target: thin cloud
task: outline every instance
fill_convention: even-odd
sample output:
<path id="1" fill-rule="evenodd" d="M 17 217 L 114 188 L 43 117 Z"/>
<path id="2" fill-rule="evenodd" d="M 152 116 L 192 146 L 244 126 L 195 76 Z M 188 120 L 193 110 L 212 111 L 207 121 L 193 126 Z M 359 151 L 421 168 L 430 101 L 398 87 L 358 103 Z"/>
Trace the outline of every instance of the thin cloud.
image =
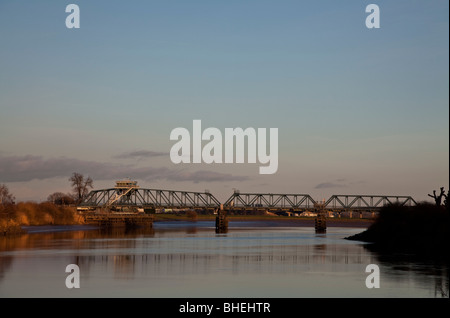
<path id="1" fill-rule="evenodd" d="M 183 171 L 176 173 L 170 174 L 167 178 L 168 180 L 179 181 L 191 181 L 195 183 L 204 182 L 232 181 L 244 181 L 250 179 L 246 176 L 235 176 L 231 174 L 227 174 L 210 171 L 200 170 L 202 171 L 189 172 Z"/>
<path id="2" fill-rule="evenodd" d="M 338 188 L 345 187 L 348 185 L 341 184 L 330 182 L 323 182 L 325 183 L 321 183 L 315 186 L 315 189 L 319 189 L 334 188 Z"/>
<path id="3" fill-rule="evenodd" d="M 23 156 L 14 156 L 0 157 L 0 180 L 4 182 L 10 182 L 29 181 L 35 179 L 46 179 L 55 177 L 68 176 L 75 171 L 83 172 L 100 170 L 101 171 L 107 169 L 107 167 L 99 163 L 70 158 L 55 158 L 45 159 L 40 156 L 27 155 Z"/>
<path id="4" fill-rule="evenodd" d="M 126 152 L 115 156 L 112 158 L 123 159 L 139 159 L 155 157 L 163 156 L 167 156 L 170 154 L 166 152 L 159 152 L 143 150 L 139 150 L 139 151 Z"/>
<path id="5" fill-rule="evenodd" d="M 359 185 L 367 183 L 366 182 L 362 180 L 358 181 L 350 181 L 344 178 L 340 178 L 330 182 L 324 182 L 319 184 L 315 186 L 315 189 L 337 188 L 350 187 L 355 185 Z"/>
<path id="6" fill-rule="evenodd" d="M 204 182 L 237 181 L 242 181 L 250 179 L 246 176 L 235 176 L 235 175 L 203 170 L 192 172 L 180 169 L 172 169 L 165 167 L 136 167 L 132 165 L 106 163 L 69 158 L 62 157 L 46 159 L 40 156 L 27 155 L 25 156 L 10 156 L 4 157 L 0 156 L 0 182 L 23 182 L 37 179 L 40 180 L 58 177 L 65 177 L 69 178 L 73 172 L 77 172 L 91 176 L 94 180 L 104 180 L 117 179 L 128 177 L 135 179 L 150 180 L 159 180 L 164 179 L 172 181 L 190 181 L 195 183 Z"/>

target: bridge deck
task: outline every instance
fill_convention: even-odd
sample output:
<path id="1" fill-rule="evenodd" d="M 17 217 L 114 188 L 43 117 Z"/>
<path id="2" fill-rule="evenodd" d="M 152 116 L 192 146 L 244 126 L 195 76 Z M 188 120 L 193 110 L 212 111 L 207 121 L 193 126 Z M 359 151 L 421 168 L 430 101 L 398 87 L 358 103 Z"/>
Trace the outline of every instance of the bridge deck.
<path id="1" fill-rule="evenodd" d="M 126 207 L 149 209 L 163 208 L 182 209 L 218 209 L 221 205 L 225 209 L 230 210 L 234 209 L 253 210 L 267 209 L 272 210 L 313 211 L 317 203 L 309 194 L 284 194 L 262 193 L 242 193 L 236 191 L 222 204 L 209 192 L 198 192 L 163 190 L 137 188 L 123 189 L 111 188 L 91 191 L 79 205 L 79 209 L 115 208 L 119 210 Z M 376 195 L 332 195 L 329 199 L 323 202 L 323 209 L 339 212 L 346 211 L 376 211 L 388 204 L 397 204 L 405 206 L 416 205 L 416 201 L 410 196 Z"/>

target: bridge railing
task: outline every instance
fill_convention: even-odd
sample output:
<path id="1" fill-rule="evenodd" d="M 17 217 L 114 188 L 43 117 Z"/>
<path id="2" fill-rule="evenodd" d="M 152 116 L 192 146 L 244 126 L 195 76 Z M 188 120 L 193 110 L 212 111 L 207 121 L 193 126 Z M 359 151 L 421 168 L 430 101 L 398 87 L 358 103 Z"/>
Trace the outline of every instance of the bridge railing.
<path id="1" fill-rule="evenodd" d="M 397 196 L 375 195 L 332 195 L 325 203 L 325 209 L 364 210 L 377 210 L 388 204 L 398 204 L 403 206 L 407 206 L 416 205 L 416 201 L 412 197 L 408 196 Z"/>
<path id="2" fill-rule="evenodd" d="M 208 192 L 197 192 L 151 189 L 138 188 L 128 189 L 125 193 L 123 189 L 111 188 L 110 189 L 96 190 L 91 191 L 79 205 L 82 208 L 120 207 L 129 206 L 144 207 L 167 208 L 219 208 L 221 204 L 214 195 Z M 313 209 L 317 203 L 309 194 L 285 194 L 263 193 L 242 193 L 236 191 L 224 202 L 223 207 L 227 209 L 283 209 L 306 210 Z M 399 204 L 405 206 L 416 205 L 416 201 L 409 196 L 366 195 L 332 195 L 328 200 L 323 203 L 323 209 L 336 211 L 343 210 L 378 210 L 387 204 Z"/>
<path id="3" fill-rule="evenodd" d="M 144 207 L 149 206 L 167 208 L 216 208 L 220 206 L 220 202 L 209 192 L 196 192 L 180 191 L 138 188 L 139 189 L 133 189 L 126 194 L 117 199 L 117 193 L 118 189 L 112 188 L 111 189 L 95 190 L 91 191 L 79 205 L 81 207 L 88 207 L 95 208 L 121 206 L 129 206 Z"/>
<path id="4" fill-rule="evenodd" d="M 315 201 L 309 194 L 278 194 L 268 193 L 264 194 L 258 193 L 245 193 L 235 192 L 224 202 L 224 207 L 229 208 L 259 208 L 297 209 L 314 208 Z"/>

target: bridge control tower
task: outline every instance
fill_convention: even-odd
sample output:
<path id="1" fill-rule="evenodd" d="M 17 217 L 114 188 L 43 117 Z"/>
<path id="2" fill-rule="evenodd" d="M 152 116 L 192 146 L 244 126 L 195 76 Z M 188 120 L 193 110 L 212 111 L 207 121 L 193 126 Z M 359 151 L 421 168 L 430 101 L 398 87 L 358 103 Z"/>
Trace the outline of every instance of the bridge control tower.
<path id="1" fill-rule="evenodd" d="M 119 203 L 124 204 L 130 203 L 132 194 L 140 187 L 137 185 L 137 181 L 133 181 L 128 179 L 125 180 L 122 180 L 116 181 L 116 184 L 114 188 L 116 190 L 114 195 L 110 197 L 105 206 L 106 208 L 110 208 L 115 204 Z"/>
<path id="2" fill-rule="evenodd" d="M 139 186 L 137 186 L 137 181 L 132 181 L 128 179 L 126 180 L 124 180 L 116 181 L 116 185 L 115 188 L 118 189 L 139 188 Z"/>

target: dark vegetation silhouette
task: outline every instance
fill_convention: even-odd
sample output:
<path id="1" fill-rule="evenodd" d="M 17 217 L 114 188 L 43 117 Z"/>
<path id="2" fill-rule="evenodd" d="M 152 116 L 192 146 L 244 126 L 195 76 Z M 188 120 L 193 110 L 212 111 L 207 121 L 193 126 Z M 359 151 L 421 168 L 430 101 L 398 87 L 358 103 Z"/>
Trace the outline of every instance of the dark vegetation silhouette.
<path id="1" fill-rule="evenodd" d="M 13 204 L 14 204 L 15 200 L 15 197 L 10 193 L 8 188 L 6 185 L 2 184 L 0 184 L 0 205 Z"/>
<path id="2" fill-rule="evenodd" d="M 67 194 L 60 192 L 54 192 L 47 197 L 47 201 L 57 205 L 73 205 L 76 203 L 76 199 L 73 194 L 67 193 Z"/>
<path id="3" fill-rule="evenodd" d="M 450 199 L 449 201 L 450 190 L 448 190 L 447 194 L 444 194 L 444 205 L 448 212 L 449 210 L 450 212 Z"/>
<path id="4" fill-rule="evenodd" d="M 365 231 L 347 238 L 351 240 L 357 240 L 372 243 L 374 249 L 393 252 L 398 251 L 410 252 L 422 255 L 431 255 L 434 257 L 442 257 L 448 259 L 449 235 L 449 218 L 450 214 L 448 206 L 448 197 L 445 193 L 442 187 L 440 195 L 436 195 L 436 190 L 434 193 L 435 203 L 421 202 L 414 206 L 402 206 L 398 204 L 387 205 L 381 209 L 378 216 L 372 225 Z M 447 201 L 442 204 L 442 197 Z"/>
<path id="5" fill-rule="evenodd" d="M 38 203 L 34 202 L 23 202 L 15 203 L 15 198 L 9 191 L 8 186 L 0 184 L 0 235 L 19 234 L 24 232 L 22 226 L 37 225 L 63 225 L 84 224 L 84 219 L 77 213 L 75 204 L 87 194 L 89 188 L 92 187 L 93 182 L 90 177 L 84 178 L 82 174 L 74 173 L 70 179 L 74 191 L 74 195 L 56 192 L 48 196 L 47 202 Z"/>
<path id="6" fill-rule="evenodd" d="M 93 188 L 93 181 L 90 176 L 86 178 L 81 174 L 76 172 L 75 171 L 69 179 L 70 182 L 73 189 L 75 199 L 77 204 L 81 202 L 84 197 L 88 194 L 89 190 L 89 188 Z"/>
<path id="7" fill-rule="evenodd" d="M 442 199 L 444 196 L 446 200 L 447 196 L 446 197 L 444 187 L 441 187 L 440 190 L 440 194 L 438 195 L 436 195 L 436 190 L 433 190 L 433 195 L 429 194 L 427 195 L 430 197 L 434 199 L 437 206 L 441 206 Z"/>

